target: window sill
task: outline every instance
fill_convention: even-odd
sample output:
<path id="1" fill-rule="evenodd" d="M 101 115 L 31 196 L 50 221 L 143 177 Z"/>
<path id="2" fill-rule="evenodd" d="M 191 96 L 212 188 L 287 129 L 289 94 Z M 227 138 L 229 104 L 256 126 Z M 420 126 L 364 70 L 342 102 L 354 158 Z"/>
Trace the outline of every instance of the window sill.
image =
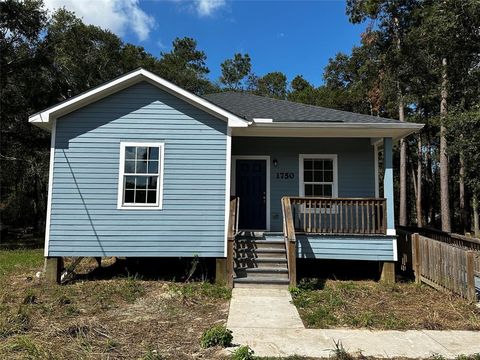
<path id="1" fill-rule="evenodd" d="M 117 209 L 120 210 L 161 210 L 163 209 L 162 206 L 156 205 L 154 206 L 117 206 Z"/>

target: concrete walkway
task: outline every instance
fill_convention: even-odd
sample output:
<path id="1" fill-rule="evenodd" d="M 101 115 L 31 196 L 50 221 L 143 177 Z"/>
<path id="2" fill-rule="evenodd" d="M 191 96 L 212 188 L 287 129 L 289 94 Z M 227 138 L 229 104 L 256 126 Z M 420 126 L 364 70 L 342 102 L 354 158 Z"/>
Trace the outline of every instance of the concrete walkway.
<path id="1" fill-rule="evenodd" d="M 470 331 L 381 331 L 338 329 L 305 329 L 289 293 L 286 289 L 247 288 L 235 288 L 233 292 L 227 326 L 233 332 L 235 345 L 249 345 L 255 352 L 256 356 L 281 356 L 298 355 L 312 357 L 327 357 L 331 355 L 336 343 L 340 341 L 346 351 L 353 354 L 360 351 L 363 355 L 383 358 L 392 357 L 426 358 L 436 354 L 449 358 L 454 358 L 459 355 L 471 355 L 480 353 L 480 332 Z"/>

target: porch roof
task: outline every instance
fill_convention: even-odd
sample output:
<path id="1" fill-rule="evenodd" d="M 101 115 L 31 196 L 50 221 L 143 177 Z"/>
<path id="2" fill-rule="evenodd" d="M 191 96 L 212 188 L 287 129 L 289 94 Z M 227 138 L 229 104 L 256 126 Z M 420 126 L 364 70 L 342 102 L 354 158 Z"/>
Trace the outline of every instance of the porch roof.
<path id="1" fill-rule="evenodd" d="M 396 124 L 401 125 L 405 123 L 398 120 L 356 113 L 311 105 L 266 97 L 245 93 L 229 91 L 225 92 L 208 94 L 204 96 L 207 100 L 244 119 L 250 121 L 260 120 L 262 122 L 280 122 L 284 123 L 291 122 L 305 122 L 309 123 L 314 122 L 337 123 L 374 124 Z"/>
<path id="2" fill-rule="evenodd" d="M 421 129 L 425 125 L 417 123 L 403 122 L 398 120 L 344 111 L 260 96 L 246 93 L 234 92 L 224 92 L 205 95 L 205 99 L 219 107 L 249 122 L 249 127 L 233 129 L 232 136 L 282 136 L 287 137 L 291 136 L 304 137 L 367 137 L 374 138 L 391 137 L 395 139 L 400 139 Z"/>

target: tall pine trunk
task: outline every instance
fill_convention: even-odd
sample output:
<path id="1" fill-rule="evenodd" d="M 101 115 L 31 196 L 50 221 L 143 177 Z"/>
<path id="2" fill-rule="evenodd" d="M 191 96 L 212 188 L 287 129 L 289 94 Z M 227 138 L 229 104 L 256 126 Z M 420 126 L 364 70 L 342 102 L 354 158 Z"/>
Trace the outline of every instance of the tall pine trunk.
<path id="1" fill-rule="evenodd" d="M 422 162 L 423 158 L 422 147 L 422 141 L 421 136 L 419 133 L 417 144 L 418 150 L 417 173 L 417 184 L 416 203 L 417 225 L 419 227 L 423 227 L 423 220 L 422 197 Z"/>
<path id="2" fill-rule="evenodd" d="M 406 147 L 406 143 L 403 137 L 400 141 L 400 164 L 399 179 L 400 193 L 399 216 L 399 224 L 402 226 L 406 226 L 408 222 L 407 213 L 407 190 Z M 404 104 L 404 100 L 402 88 L 400 80 L 397 80 L 398 108 L 399 115 L 399 119 L 401 122 L 405 122 Z M 399 21 L 396 17 L 394 18 L 395 28 L 396 43 L 397 51 L 400 52 L 401 50 L 402 44 L 400 36 L 399 25 Z"/>
<path id="3" fill-rule="evenodd" d="M 440 130 L 440 192 L 441 214 L 442 230 L 447 232 L 451 231 L 450 207 L 449 202 L 449 164 L 447 152 L 446 128 L 445 124 L 447 113 L 448 89 L 447 58 L 442 58 L 442 71 L 441 92 L 440 115 L 440 122 L 441 120 Z"/>
<path id="4" fill-rule="evenodd" d="M 479 205 L 477 197 L 474 194 L 472 202 L 473 212 L 473 213 L 474 233 L 476 237 L 480 237 L 480 226 L 479 209 Z"/>
<path id="5" fill-rule="evenodd" d="M 460 153 L 459 164 L 460 167 L 459 172 L 459 201 L 460 215 L 461 229 L 464 234 L 466 230 L 466 220 L 467 220 L 465 204 L 465 168 L 463 152 Z M 463 135 L 460 136 L 463 138 Z"/>
<path id="6" fill-rule="evenodd" d="M 400 226 L 407 226 L 408 221 L 407 216 L 407 198 L 406 200 L 407 193 L 406 189 L 407 185 L 406 183 L 407 179 L 406 160 L 406 144 L 405 139 L 402 138 L 400 141 L 400 170 L 399 174 L 400 178 L 399 180 L 400 184 L 400 198 L 399 221 Z M 399 86 L 399 121 L 405 121 L 404 114 L 404 108 L 403 95 Z"/>

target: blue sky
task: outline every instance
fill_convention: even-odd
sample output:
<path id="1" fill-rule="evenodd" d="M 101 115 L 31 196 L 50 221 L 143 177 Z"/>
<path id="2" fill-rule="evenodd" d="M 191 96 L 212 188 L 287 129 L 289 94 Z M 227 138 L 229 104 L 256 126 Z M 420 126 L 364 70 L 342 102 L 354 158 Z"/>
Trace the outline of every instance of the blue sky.
<path id="1" fill-rule="evenodd" d="M 46 0 L 46 6 L 51 9 L 63 6 L 76 12 L 85 22 L 108 28 L 122 37 L 125 41 L 144 46 L 148 52 L 158 56 L 161 51 L 169 51 L 173 38 L 188 36 L 198 40 L 198 48 L 205 51 L 207 55 L 207 64 L 211 71 L 210 78 L 215 81 L 220 75 L 220 63 L 233 56 L 235 52 L 248 53 L 252 59 L 253 70 L 258 76 L 273 71 L 283 71 L 290 81 L 296 74 L 302 74 L 308 80 L 316 85 L 321 85 L 323 70 L 329 59 L 339 52 L 349 52 L 354 45 L 358 45 L 365 26 L 350 24 L 345 14 L 345 1 L 276 1 L 208 0 L 151 0 L 145 1 L 129 0 Z"/>

